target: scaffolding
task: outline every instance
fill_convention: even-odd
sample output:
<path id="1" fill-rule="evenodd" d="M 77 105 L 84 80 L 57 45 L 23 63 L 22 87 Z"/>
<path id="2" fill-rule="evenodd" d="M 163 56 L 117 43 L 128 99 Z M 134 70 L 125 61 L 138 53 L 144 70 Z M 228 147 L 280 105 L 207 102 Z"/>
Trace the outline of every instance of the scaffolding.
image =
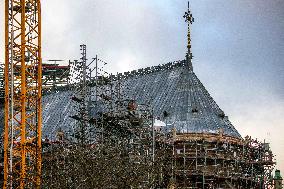
<path id="1" fill-rule="evenodd" d="M 271 174 L 275 163 L 273 159 L 273 155 L 269 147 L 269 143 L 262 142 L 246 137 L 244 140 L 224 135 L 220 131 L 220 134 L 201 134 L 197 133 L 177 134 L 174 131 L 173 138 L 173 159 L 174 163 L 173 170 L 173 177 L 178 188 L 264 188 L 262 189 L 272 187 L 272 181 Z"/>
<path id="2" fill-rule="evenodd" d="M 44 92 L 53 91 L 57 88 L 61 86 L 65 86 L 69 84 L 70 72 L 70 65 L 60 65 L 57 63 L 50 64 L 44 63 L 42 66 L 42 80 L 43 90 Z M 58 60 L 53 60 L 56 61 Z"/>
<path id="3" fill-rule="evenodd" d="M 154 165 L 155 143 L 153 139 L 154 134 L 152 110 L 148 105 L 138 104 L 133 100 L 121 99 L 121 102 L 116 101 L 119 105 L 109 111 L 107 110 L 92 118 L 95 120 L 92 126 L 96 129 L 96 137 L 91 144 L 89 141 L 82 146 L 80 141 L 72 140 L 72 137 L 68 136 L 60 138 L 56 141 L 49 141 L 43 142 L 44 150 L 43 156 L 44 158 L 44 181 L 48 182 L 58 180 L 57 184 L 51 183 L 54 188 L 61 187 L 75 187 L 72 179 L 74 173 L 67 170 L 73 169 L 78 169 L 78 172 L 83 170 L 79 167 L 89 167 L 76 178 L 77 185 L 81 185 L 85 187 L 98 187 L 123 188 L 127 186 L 138 186 L 144 188 L 152 188 L 156 181 L 156 177 L 154 173 Z M 104 171 L 98 176 L 96 167 L 103 166 Z M 116 178 L 121 181 L 117 181 L 119 185 L 114 181 L 104 182 L 109 178 Z M 95 178 L 93 182 L 88 184 L 81 181 Z M 128 182 L 133 179 L 133 183 Z M 104 177 L 98 180 L 98 177 Z M 116 172 L 124 172 L 119 174 Z M 128 171 L 131 171 L 128 176 Z"/>

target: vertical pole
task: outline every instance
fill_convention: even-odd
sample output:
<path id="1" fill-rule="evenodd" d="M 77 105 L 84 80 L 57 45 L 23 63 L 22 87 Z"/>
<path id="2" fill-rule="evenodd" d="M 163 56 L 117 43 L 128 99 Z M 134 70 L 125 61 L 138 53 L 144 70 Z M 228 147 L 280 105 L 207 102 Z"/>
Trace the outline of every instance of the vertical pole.
<path id="1" fill-rule="evenodd" d="M 183 174 L 184 178 L 184 184 L 183 182 L 185 188 L 186 186 L 186 169 L 185 171 L 186 167 L 185 169 L 186 164 L 185 160 L 186 162 L 185 155 L 185 143 L 183 140 L 183 172 L 184 176 Z"/>
<path id="2" fill-rule="evenodd" d="M 110 85 L 110 89 L 111 99 L 113 99 L 113 75 L 111 74 L 110 76 L 111 80 Z M 113 110 L 113 100 L 111 100 L 110 103 L 110 111 L 112 114 Z"/>
<path id="3" fill-rule="evenodd" d="M 40 0 L 37 0 L 37 2 L 36 6 L 38 10 L 38 57 L 38 74 L 37 79 L 38 87 L 37 96 L 37 122 L 38 120 L 37 127 L 37 148 L 36 150 L 37 154 L 36 160 L 37 160 L 36 164 L 37 168 L 36 183 L 36 188 L 39 189 L 41 188 L 41 180 L 42 160 L 42 143 L 41 145 L 42 139 L 42 64 L 41 45 L 41 4 Z"/>
<path id="4" fill-rule="evenodd" d="M 192 68 L 191 61 L 192 57 L 191 48 L 191 40 L 190 27 L 190 23 L 191 25 L 194 21 L 194 19 L 189 9 L 189 1 L 188 3 L 188 7 L 187 11 L 183 17 L 184 17 L 186 22 L 187 22 L 187 30 L 188 28 L 187 37 L 187 47 L 186 60 L 188 65 L 189 63 L 189 68 L 193 69 Z"/>
<path id="5" fill-rule="evenodd" d="M 197 154 L 197 147 L 198 149 L 197 141 L 195 141 L 196 145 L 196 150 L 195 148 L 196 152 L 196 166 L 195 164 L 196 168 L 195 166 L 197 172 L 198 163 Z"/>
<path id="6" fill-rule="evenodd" d="M 25 59 L 26 41 L 25 36 L 26 30 L 25 26 L 26 20 L 25 14 L 26 6 L 25 0 L 20 0 L 21 6 L 21 82 L 21 111 L 21 137 L 20 141 L 21 149 L 21 163 L 20 184 L 20 188 L 24 189 L 25 184 L 26 174 L 26 126 L 26 102 L 27 98 L 26 87 L 26 66 Z"/>
<path id="7" fill-rule="evenodd" d="M 204 171 L 205 171 L 207 167 L 206 168 L 207 164 L 207 149 L 205 145 L 204 149 L 205 147 L 205 154 L 204 159 L 204 163 L 203 176 L 203 189 L 205 188 L 205 180 Z M 203 143 L 203 145 L 204 145 L 204 144 Z"/>
<path id="8" fill-rule="evenodd" d="M 82 45 L 82 63 L 83 71 L 82 69 L 83 73 L 83 79 L 82 77 L 83 81 L 82 86 L 83 95 L 84 99 L 86 95 L 86 75 L 87 77 L 86 72 L 86 46 L 84 45 Z M 85 102 L 85 99 L 84 100 Z"/>
<path id="9" fill-rule="evenodd" d="M 88 93 L 89 97 L 88 102 L 89 100 L 88 105 L 88 109 L 90 110 L 92 102 L 91 104 L 92 100 L 91 95 L 91 87 L 89 87 L 89 89 Z M 91 84 L 92 80 L 92 73 L 91 75 L 92 71 L 90 67 L 89 70 L 89 82 L 87 83 Z"/>
<path id="10" fill-rule="evenodd" d="M 120 76 L 118 72 L 117 72 L 118 86 L 118 95 L 117 93 L 118 99 L 118 110 L 120 114 L 120 107 L 121 109 L 120 105 L 121 107 L 121 101 L 120 97 L 121 99 L 120 92 L 121 94 L 120 88 L 121 90 Z"/>
<path id="11" fill-rule="evenodd" d="M 190 31 L 190 26 L 189 17 L 187 18 L 188 20 L 187 19 L 188 25 L 188 35 L 187 33 L 188 41 L 187 47 L 188 53 L 187 51 L 188 58 L 191 58 L 190 52 L 191 54 L 190 50 L 191 52 L 191 46 Z M 187 9 L 188 14 L 189 14 L 190 14 L 189 7 L 189 0 L 188 2 L 188 11 Z M 191 15 L 189 15 L 187 15 L 189 16 Z"/>
<path id="12" fill-rule="evenodd" d="M 95 79 L 96 89 L 95 87 L 96 93 L 95 99 L 96 103 L 96 107 L 97 109 L 97 105 L 98 101 L 97 103 L 98 89 L 98 80 L 97 82 L 98 78 L 98 57 L 96 54 L 95 63 L 96 72 L 95 75 Z"/>
<path id="13" fill-rule="evenodd" d="M 70 79 L 71 65 L 71 60 L 69 60 L 68 63 L 68 67 L 69 71 L 67 79 L 67 87 L 69 90 Z"/>
<path id="14" fill-rule="evenodd" d="M 4 130 L 4 182 L 3 189 L 6 189 L 8 186 L 8 150 L 9 130 L 9 84 L 9 34 L 9 0 L 5 0 L 5 65 L 4 69 L 5 85 L 5 104 L 4 117 L 5 121 Z"/>
<path id="15" fill-rule="evenodd" d="M 174 144 L 173 142 L 172 151 L 172 161 L 171 166 L 172 164 L 171 171 L 171 175 L 173 179 L 174 177 L 174 167 L 175 155 L 175 151 Z"/>
<path id="16" fill-rule="evenodd" d="M 155 157 L 155 136 L 154 121 L 154 111 L 152 106 L 151 110 L 152 114 L 151 112 L 152 116 L 152 159 L 154 165 Z"/>
<path id="17" fill-rule="evenodd" d="M 9 45 L 10 45 L 8 52 L 10 51 L 10 57 L 9 55 L 10 60 L 9 62 L 10 66 L 11 78 L 9 84 L 11 81 L 10 88 L 10 102 L 9 106 L 10 110 L 10 119 L 9 117 L 11 127 L 10 130 L 10 141 L 9 139 L 10 145 L 10 162 L 9 160 L 10 167 L 9 171 L 10 175 L 10 188 L 12 189 L 13 187 L 13 174 L 12 176 L 13 170 L 13 156 L 14 150 L 13 152 L 14 144 L 14 101 L 14 55 L 13 48 L 12 48 L 14 40 L 14 25 L 13 2 L 10 3 L 11 9 L 11 23 L 9 23 L 10 25 L 10 35 L 11 41 Z"/>
<path id="18" fill-rule="evenodd" d="M 81 140 L 81 144 L 85 144 L 86 142 L 86 136 L 87 118 L 86 101 L 86 90 L 87 86 L 86 85 L 86 81 L 87 73 L 86 74 L 87 67 L 86 62 L 87 58 L 86 55 L 86 46 L 84 43 L 82 46 L 81 44 L 82 56 L 81 60 L 82 72 L 82 82 L 81 93 L 83 101 L 81 102 L 83 103 L 81 109 L 82 120 L 81 125 L 81 135 L 82 133 Z"/>

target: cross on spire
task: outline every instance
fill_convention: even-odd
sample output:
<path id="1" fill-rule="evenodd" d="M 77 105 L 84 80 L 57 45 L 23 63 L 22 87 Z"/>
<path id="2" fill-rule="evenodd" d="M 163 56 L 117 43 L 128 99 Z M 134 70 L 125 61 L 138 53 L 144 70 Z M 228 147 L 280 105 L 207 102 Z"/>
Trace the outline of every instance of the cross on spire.
<path id="1" fill-rule="evenodd" d="M 185 22 L 189 23 L 188 24 L 188 32 L 187 36 L 188 40 L 187 49 L 187 53 L 186 57 L 190 59 L 188 60 L 191 60 L 193 56 L 192 57 L 191 48 L 191 44 L 190 29 L 190 23 L 191 25 L 194 21 L 194 18 L 191 13 L 189 9 L 189 1 L 188 4 L 188 8 L 187 13 L 186 11 L 183 17 L 184 19 L 185 17 Z"/>

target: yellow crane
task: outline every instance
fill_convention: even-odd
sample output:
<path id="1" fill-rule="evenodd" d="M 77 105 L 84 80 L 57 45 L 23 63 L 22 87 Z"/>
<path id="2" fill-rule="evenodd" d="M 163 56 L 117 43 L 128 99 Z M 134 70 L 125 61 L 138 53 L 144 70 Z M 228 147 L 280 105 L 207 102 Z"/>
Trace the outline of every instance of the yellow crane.
<path id="1" fill-rule="evenodd" d="M 5 83 L 5 114 L 4 137 L 4 183 L 3 188 L 40 188 L 41 184 L 41 174 L 42 156 L 41 135 L 42 113 L 42 81 L 41 38 L 41 7 L 40 0 L 5 0 L 5 67 L 4 71 Z"/>

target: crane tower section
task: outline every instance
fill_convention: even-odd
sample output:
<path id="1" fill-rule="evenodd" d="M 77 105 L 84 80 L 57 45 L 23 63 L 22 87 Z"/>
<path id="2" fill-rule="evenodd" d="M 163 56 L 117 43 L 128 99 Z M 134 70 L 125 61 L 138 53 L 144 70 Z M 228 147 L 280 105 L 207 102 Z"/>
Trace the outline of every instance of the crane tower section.
<path id="1" fill-rule="evenodd" d="M 41 124 L 42 120 L 41 97 L 42 84 L 41 82 L 42 74 L 41 51 L 41 9 L 40 0 L 5 0 L 5 67 L 4 71 L 5 83 L 5 110 L 4 143 L 4 188 L 40 188 L 41 178 Z"/>

